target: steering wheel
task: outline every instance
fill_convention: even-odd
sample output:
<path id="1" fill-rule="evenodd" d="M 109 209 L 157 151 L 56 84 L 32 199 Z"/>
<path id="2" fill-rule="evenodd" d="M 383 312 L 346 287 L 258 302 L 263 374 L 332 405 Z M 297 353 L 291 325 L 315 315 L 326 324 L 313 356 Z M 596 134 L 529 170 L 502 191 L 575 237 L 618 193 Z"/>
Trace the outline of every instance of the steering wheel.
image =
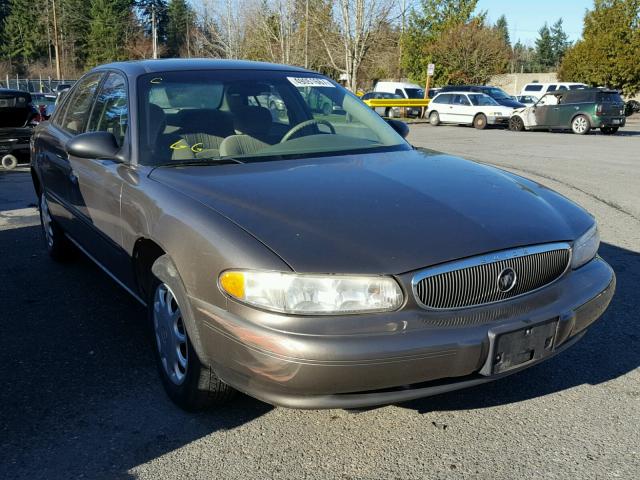
<path id="1" fill-rule="evenodd" d="M 323 124 L 328 126 L 331 134 L 336 134 L 335 129 L 331 123 L 325 120 L 319 119 L 311 119 L 300 123 L 296 125 L 287 132 L 283 137 L 280 142 L 281 143 L 285 142 L 289 140 L 302 130 L 312 125 Z"/>

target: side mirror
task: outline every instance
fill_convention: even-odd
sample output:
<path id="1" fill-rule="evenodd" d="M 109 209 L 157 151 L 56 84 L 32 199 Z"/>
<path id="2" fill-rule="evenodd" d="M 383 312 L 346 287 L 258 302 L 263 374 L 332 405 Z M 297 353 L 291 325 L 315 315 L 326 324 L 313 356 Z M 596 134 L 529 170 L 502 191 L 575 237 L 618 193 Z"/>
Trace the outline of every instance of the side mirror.
<path id="1" fill-rule="evenodd" d="M 401 136 L 405 139 L 409 133 L 410 130 L 408 125 L 404 122 L 398 120 L 390 119 L 386 119 L 387 123 Z"/>
<path id="2" fill-rule="evenodd" d="M 91 159 L 106 159 L 120 161 L 122 160 L 117 156 L 120 149 L 116 139 L 112 133 L 106 132 L 90 132 L 77 135 L 67 142 L 65 147 L 68 154 L 77 157 Z"/>

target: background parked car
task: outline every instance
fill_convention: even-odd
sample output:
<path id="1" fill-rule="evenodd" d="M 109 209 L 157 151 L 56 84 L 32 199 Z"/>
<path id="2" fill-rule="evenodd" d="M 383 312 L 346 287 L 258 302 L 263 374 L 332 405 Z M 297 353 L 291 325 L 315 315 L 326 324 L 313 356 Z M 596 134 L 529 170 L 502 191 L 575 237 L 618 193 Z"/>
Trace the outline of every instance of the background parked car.
<path id="1" fill-rule="evenodd" d="M 506 107 L 515 108 L 520 108 L 524 106 L 522 103 L 514 100 L 503 90 L 499 88 L 491 86 L 484 86 L 464 85 L 462 86 L 446 86 L 441 88 L 440 93 L 447 92 L 474 92 L 483 93 L 491 97 L 499 104 Z"/>
<path id="2" fill-rule="evenodd" d="M 424 89 L 416 84 L 404 82 L 392 82 L 382 81 L 375 84 L 374 91 L 377 92 L 397 93 L 401 98 L 424 99 Z"/>
<path id="3" fill-rule="evenodd" d="M 39 121 L 43 121 L 49 118 L 53 113 L 55 109 L 56 100 L 57 96 L 53 94 L 37 93 L 32 93 L 31 96 L 33 105 L 36 106 L 42 118 L 39 119 Z"/>
<path id="4" fill-rule="evenodd" d="M 637 113 L 640 112 L 640 102 L 639 102 L 635 100 L 630 100 L 626 102 L 625 107 L 625 116 L 629 116 L 633 114 L 633 113 Z"/>
<path id="5" fill-rule="evenodd" d="M 516 101 L 520 102 L 526 106 L 530 106 L 534 104 L 538 101 L 539 98 L 535 96 L 531 95 L 520 95 L 514 97 Z"/>
<path id="6" fill-rule="evenodd" d="M 373 91 L 365 94 L 361 97 L 362 100 L 379 99 L 404 99 L 401 95 L 395 93 L 383 92 L 377 92 Z M 371 107 L 375 111 L 382 116 L 392 118 L 402 116 L 402 107 Z M 420 107 L 406 107 L 404 112 L 407 117 L 416 117 L 420 115 L 421 111 Z"/>
<path id="7" fill-rule="evenodd" d="M 19 160 L 28 160 L 29 150 L 29 142 L 32 131 L 32 122 L 37 113 L 32 104 L 31 93 L 7 89 L 0 89 L 0 162 L 5 169 L 12 169 L 17 165 Z"/>
<path id="8" fill-rule="evenodd" d="M 603 133 L 608 134 L 616 133 L 618 128 L 625 125 L 625 107 L 622 99 L 617 91 L 600 88 L 557 91 L 545 95 L 533 106 L 515 110 L 509 122 L 509 128 L 514 131 L 541 129 L 570 129 L 577 134 L 587 134 L 591 129 L 600 128 Z"/>
<path id="9" fill-rule="evenodd" d="M 549 92 L 572 90 L 584 88 L 588 88 L 588 86 L 582 83 L 570 82 L 561 82 L 545 83 L 533 82 L 525 85 L 521 90 L 520 95 L 531 95 L 539 99 L 545 94 Z"/>
<path id="10" fill-rule="evenodd" d="M 501 106 L 491 97 L 482 93 L 470 92 L 447 92 L 436 95 L 431 101 L 426 113 L 432 125 L 436 126 L 442 123 L 464 124 L 471 125 L 479 129 L 483 129 L 488 125 L 507 124 L 513 109 L 509 107 Z"/>

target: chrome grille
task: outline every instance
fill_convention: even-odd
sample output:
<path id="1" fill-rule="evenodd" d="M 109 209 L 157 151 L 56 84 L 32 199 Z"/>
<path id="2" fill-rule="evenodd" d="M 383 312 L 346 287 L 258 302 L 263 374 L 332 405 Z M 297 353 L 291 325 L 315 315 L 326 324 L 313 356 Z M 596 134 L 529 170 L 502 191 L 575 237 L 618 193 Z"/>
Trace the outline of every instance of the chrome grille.
<path id="1" fill-rule="evenodd" d="M 450 263 L 424 270 L 415 275 L 412 283 L 415 297 L 423 307 L 435 309 L 454 309 L 489 304 L 513 298 L 534 291 L 555 281 L 566 271 L 569 265 L 571 253 L 569 243 L 555 243 L 505 251 L 484 255 Z M 498 276 L 507 268 L 515 270 L 517 279 L 514 287 L 508 291 L 501 291 L 498 287 Z"/>

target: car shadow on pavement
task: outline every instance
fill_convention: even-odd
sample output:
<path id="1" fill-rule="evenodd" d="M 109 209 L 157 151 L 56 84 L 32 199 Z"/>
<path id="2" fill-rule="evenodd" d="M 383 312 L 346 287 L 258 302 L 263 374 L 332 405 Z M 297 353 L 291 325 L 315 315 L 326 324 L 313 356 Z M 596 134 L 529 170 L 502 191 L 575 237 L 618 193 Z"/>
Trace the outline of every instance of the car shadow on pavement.
<path id="1" fill-rule="evenodd" d="M 640 254 L 604 242 L 600 248 L 600 254 L 615 270 L 617 277 L 616 293 L 608 309 L 600 320 L 591 327 L 583 339 L 567 350 L 545 362 L 503 379 L 476 387 L 404 403 L 399 406 L 416 410 L 421 413 L 437 411 L 479 409 L 523 401 L 583 385 L 597 385 L 627 374 L 640 366 L 640 323 L 637 318 L 637 313 L 640 309 L 640 296 L 637 289 L 640 284 Z"/>
<path id="2" fill-rule="evenodd" d="M 221 409 L 192 414 L 181 411 L 170 402 L 162 389 L 155 366 L 145 309 L 82 255 L 69 264 L 54 263 L 47 255 L 38 226 L 0 230 L 0 272 L 2 311 L 0 318 L 0 377 L 4 385 L 0 390 L 0 478 L 127 478 L 131 469 L 217 431 L 233 429 L 270 411 L 273 407 L 241 395 L 231 404 Z"/>

